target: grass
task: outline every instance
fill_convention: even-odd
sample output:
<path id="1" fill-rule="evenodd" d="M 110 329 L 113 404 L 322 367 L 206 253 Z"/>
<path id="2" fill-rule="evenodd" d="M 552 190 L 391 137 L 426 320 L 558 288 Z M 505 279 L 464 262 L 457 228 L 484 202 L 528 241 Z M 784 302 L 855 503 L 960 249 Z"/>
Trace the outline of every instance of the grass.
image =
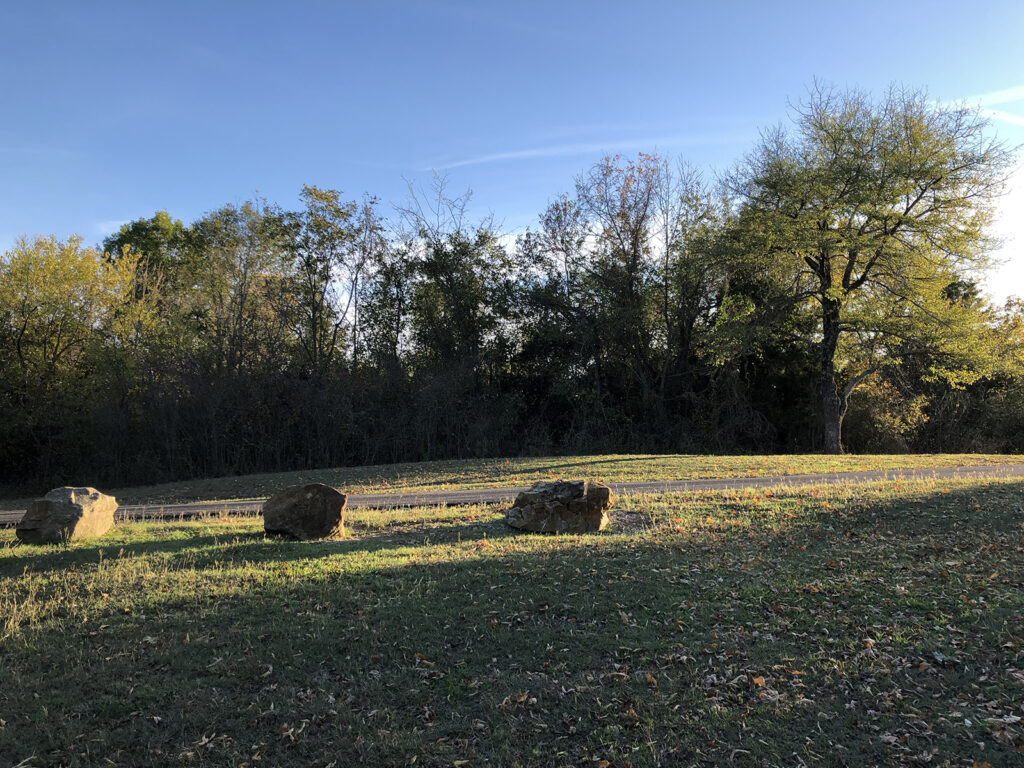
<path id="1" fill-rule="evenodd" d="M 54 549 L 14 546 L 12 531 L 0 531 L 0 765 L 448 766 L 871 765 L 1017 766 L 1024 760 L 1024 482 L 974 480 L 940 483 L 936 481 L 628 497 L 618 502 L 614 525 L 600 535 L 542 536 L 512 533 L 492 506 L 351 513 L 348 538 L 331 543 L 264 539 L 257 518 L 169 524 L 124 523 L 99 540 Z"/>
<path id="2" fill-rule="evenodd" d="M 123 504 L 153 504 L 262 498 L 291 485 L 319 481 L 350 493 L 402 492 L 527 485 L 551 477 L 586 477 L 607 482 L 650 481 L 835 472 L 881 469 L 894 469 L 1005 464 L 1023 460 L 1019 456 L 984 454 L 843 455 L 834 456 L 816 455 L 720 456 L 698 455 L 617 455 L 441 461 L 271 473 L 196 480 L 109 490 Z M 28 498 L 0 499 L 0 509 L 24 509 Z"/>

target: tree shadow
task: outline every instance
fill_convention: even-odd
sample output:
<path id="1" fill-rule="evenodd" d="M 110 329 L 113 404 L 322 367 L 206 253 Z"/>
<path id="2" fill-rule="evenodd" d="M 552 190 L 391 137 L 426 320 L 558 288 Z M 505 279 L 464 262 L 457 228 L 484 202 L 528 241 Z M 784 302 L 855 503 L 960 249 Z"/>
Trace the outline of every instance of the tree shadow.
<path id="1" fill-rule="evenodd" d="M 165 523 L 164 537 L 139 541 L 100 537 L 76 543 L 70 546 L 32 547 L 30 554 L 0 560 L 0 576 L 13 576 L 28 569 L 32 572 L 60 571 L 99 563 L 103 560 L 151 555 L 169 555 L 191 567 L 199 567 L 229 557 L 255 563 L 309 560 L 346 553 L 372 553 L 424 544 L 435 544 L 486 537 L 495 540 L 521 534 L 507 527 L 499 517 L 491 520 L 457 521 L 449 524 L 401 522 L 391 526 L 362 526 L 357 523 L 346 525 L 347 535 L 343 538 L 300 541 L 284 536 L 266 534 L 263 530 L 210 533 L 187 523 Z M 17 542 L 11 542 L 11 549 L 30 548 Z"/>
<path id="2" fill-rule="evenodd" d="M 511 537 L 538 536 L 509 528 L 497 514 L 493 518 L 474 520 L 399 520 L 384 526 L 364 525 L 358 521 L 346 522 L 347 536 L 337 539 L 298 541 L 285 537 L 265 534 L 263 530 L 211 533 L 187 521 L 160 523 L 165 537 L 138 541 L 101 537 L 65 547 L 38 549 L 28 557 L 0 559 L 0 574 L 13 575 L 27 568 L 35 572 L 62 570 L 96 563 L 102 559 L 165 554 L 188 562 L 190 568 L 230 558 L 256 563 L 312 560 L 340 554 L 378 553 L 386 550 L 482 539 L 497 541 Z M 847 491 L 841 486 L 780 488 L 773 499 L 821 497 L 821 508 L 775 531 L 761 531 L 757 526 L 724 528 L 707 541 L 696 528 L 690 543 L 721 552 L 736 541 L 756 537 L 773 550 L 801 541 L 814 543 L 878 532 L 880 528 L 891 535 L 932 537 L 968 525 L 980 530 L 995 528 L 997 517 L 978 513 L 978 495 L 996 493 L 1024 498 L 1024 483 L 977 484 L 949 492 L 943 490 L 923 495 L 911 493 L 912 499 L 893 498 L 855 503 L 855 510 L 838 513 L 824 500 Z M 602 533 L 580 536 L 581 544 L 600 536 L 603 550 L 614 549 L 616 534 L 656 535 L 664 531 L 642 508 L 625 513 L 622 518 L 643 518 L 644 526 L 611 527 Z M 713 501 L 715 514 L 727 522 L 731 513 L 745 514 L 745 499 L 720 498 Z M 953 514 L 929 513 L 937 505 L 957 512 Z M 902 507 L 899 516 L 890 513 L 894 504 Z M 684 549 L 688 546 L 685 535 L 676 545 Z M 1016 511 L 1024 509 L 1024 500 Z"/>
<path id="3" fill-rule="evenodd" d="M 1012 747 L 989 738 L 984 751 L 943 727 L 938 716 L 979 683 L 972 670 L 999 663 L 1002 642 L 1023 622 L 1018 607 L 990 600 L 967 612 L 956 587 L 945 604 L 900 588 L 893 578 L 908 561 L 922 577 L 952 567 L 942 547 L 958 547 L 987 585 L 992 570 L 978 545 L 1000 531 L 1022 539 L 1024 482 L 914 494 L 911 500 L 867 496 L 847 511 L 821 507 L 784 530 L 724 531 L 697 539 L 666 534 L 567 537 L 563 546 L 510 547 L 522 538 L 553 544 L 554 538 L 513 532 L 497 521 L 461 522 L 407 536 L 290 543 L 263 539 L 261 532 L 230 537 L 203 533 L 186 539 L 128 544 L 125 552 L 187 554 L 190 548 L 210 548 L 189 564 L 293 564 L 341 554 L 379 554 L 396 547 L 469 539 L 478 544 L 467 555 L 433 561 L 426 547 L 421 557 L 318 570 L 277 567 L 249 585 L 232 581 L 218 593 L 153 593 L 145 616 L 100 608 L 83 635 L 33 630 L 33 641 L 4 652 L 9 669 L 32 668 L 41 653 L 49 666 L 0 698 L 19 724 L 10 741 L 26 754 L 41 741 L 92 733 L 97 754 L 121 749 L 125 762 L 147 763 L 154 748 L 174 756 L 212 731 L 229 736 L 205 750 L 216 764 L 246 759 L 255 743 L 267 764 L 324 761 L 406 766 L 414 753 L 425 766 L 485 760 L 495 764 L 550 764 L 540 755 L 560 753 L 563 765 L 591 763 L 596 743 L 611 760 L 674 764 L 672 749 L 703 750 L 709 764 L 732 762 L 748 727 L 787 755 L 811 748 L 824 755 L 837 739 L 855 748 L 865 763 L 885 763 L 888 754 L 876 734 L 896 731 L 915 754 L 936 747 L 946 756 L 968 749 L 995 764 L 1011 764 Z M 68 691 L 90 691 L 67 723 L 54 703 Z M 877 537 L 869 551 L 849 547 L 850 534 Z M 889 696 L 887 664 L 900 674 L 898 696 Z M 846 557 L 848 572 L 831 578 L 835 552 Z M 951 653 L 964 658 L 966 671 L 940 661 Z M 907 731 L 906 722 L 932 723 L 920 736 Z M 813 495 L 813 489 L 784 489 L 777 497 Z M 990 616 L 1004 622 L 996 633 L 984 631 Z M 900 646 L 890 648 L 889 631 L 901 635 Z M 796 705 L 805 691 L 815 706 Z M 954 638 L 952 649 L 934 644 Z"/>

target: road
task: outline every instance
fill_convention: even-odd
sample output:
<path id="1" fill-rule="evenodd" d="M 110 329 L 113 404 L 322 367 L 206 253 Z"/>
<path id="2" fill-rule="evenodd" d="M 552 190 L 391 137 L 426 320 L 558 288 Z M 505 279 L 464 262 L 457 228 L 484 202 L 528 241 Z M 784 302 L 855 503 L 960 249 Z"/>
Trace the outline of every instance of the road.
<path id="1" fill-rule="evenodd" d="M 791 486 L 856 483 L 903 479 L 951 479 L 977 477 L 1024 477 L 1024 463 L 999 465 L 866 471 L 812 474 L 610 483 L 614 492 L 620 495 Z M 449 490 L 403 493 L 365 494 L 349 494 L 347 507 L 351 509 L 390 509 L 437 505 L 454 506 L 478 504 L 510 503 L 524 487 Z M 180 520 L 211 516 L 259 514 L 265 499 L 255 500 L 121 506 L 115 515 L 120 518 Z M 0 511 L 0 527 L 13 527 L 23 514 L 24 510 Z"/>

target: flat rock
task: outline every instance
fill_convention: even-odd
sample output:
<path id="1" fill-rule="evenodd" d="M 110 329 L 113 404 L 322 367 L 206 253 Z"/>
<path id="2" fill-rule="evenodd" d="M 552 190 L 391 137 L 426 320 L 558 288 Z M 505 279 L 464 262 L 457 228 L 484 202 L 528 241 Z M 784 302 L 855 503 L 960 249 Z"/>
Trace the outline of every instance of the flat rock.
<path id="1" fill-rule="evenodd" d="M 512 527 L 523 531 L 554 533 L 581 533 L 602 530 L 609 522 L 608 510 L 613 502 L 613 495 L 609 487 L 599 482 L 555 480 L 538 482 L 518 495 L 513 505 L 506 512 L 506 522 Z"/>
<path id="2" fill-rule="evenodd" d="M 347 495 L 329 486 L 317 483 L 289 487 L 271 497 L 263 506 L 264 527 L 267 534 L 284 535 L 301 540 L 329 538 L 342 535 Z"/>
<path id="3" fill-rule="evenodd" d="M 81 540 L 103 535 L 113 527 L 114 513 L 118 507 L 116 498 L 102 493 L 91 487 L 62 487 L 51 490 L 43 497 L 32 502 L 16 527 L 16 535 L 20 541 L 30 544 L 60 544 L 75 540 Z"/>

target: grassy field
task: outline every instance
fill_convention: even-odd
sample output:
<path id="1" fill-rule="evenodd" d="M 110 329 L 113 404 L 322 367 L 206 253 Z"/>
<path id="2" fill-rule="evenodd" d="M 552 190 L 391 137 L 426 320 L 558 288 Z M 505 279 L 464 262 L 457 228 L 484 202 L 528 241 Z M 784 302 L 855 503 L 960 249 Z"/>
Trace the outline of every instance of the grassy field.
<path id="1" fill-rule="evenodd" d="M 125 523 L 98 541 L 55 550 L 13 545 L 13 531 L 0 533 L 0 765 L 434 766 L 877 765 L 1020 766 L 1024 753 L 1024 482 L 971 480 L 628 497 L 617 504 L 613 526 L 601 534 L 559 537 L 513 534 L 493 507 L 352 513 L 349 538 L 331 543 L 264 540 L 257 518 L 174 524 Z"/>
<path id="2" fill-rule="evenodd" d="M 782 475 L 860 470 L 1004 464 L 1024 461 L 1024 457 L 994 454 L 916 454 L 912 455 L 779 455 L 755 456 L 661 455 L 618 455 L 442 461 L 272 473 L 197 480 L 109 490 L 123 504 L 165 503 L 262 498 L 290 485 L 319 481 L 351 493 L 418 491 L 526 485 L 541 479 L 586 477 L 607 482 L 736 477 L 762 475 Z M 24 498 L 0 499 L 0 509 L 23 509 L 28 500 Z"/>

